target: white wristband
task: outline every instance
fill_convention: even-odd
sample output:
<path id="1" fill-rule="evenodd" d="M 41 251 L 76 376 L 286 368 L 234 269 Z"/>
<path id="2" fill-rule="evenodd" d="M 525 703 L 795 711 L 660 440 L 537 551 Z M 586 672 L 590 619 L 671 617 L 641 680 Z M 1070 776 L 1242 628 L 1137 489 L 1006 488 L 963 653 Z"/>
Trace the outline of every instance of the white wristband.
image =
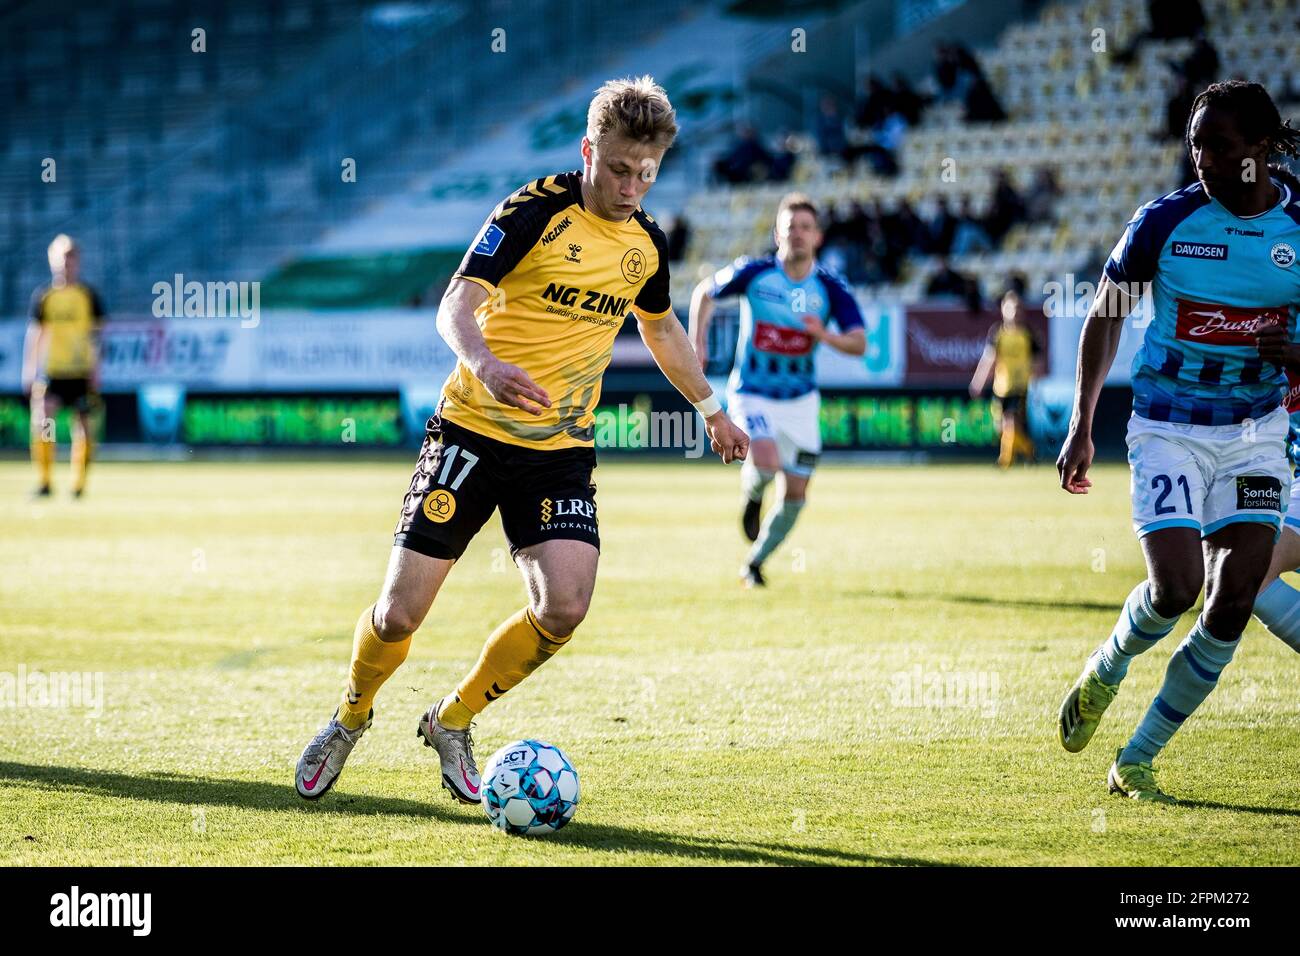
<path id="1" fill-rule="evenodd" d="M 703 399 L 692 403 L 699 413 L 706 419 L 712 416 L 721 410 L 721 404 L 714 393 L 710 392 L 710 394 Z"/>

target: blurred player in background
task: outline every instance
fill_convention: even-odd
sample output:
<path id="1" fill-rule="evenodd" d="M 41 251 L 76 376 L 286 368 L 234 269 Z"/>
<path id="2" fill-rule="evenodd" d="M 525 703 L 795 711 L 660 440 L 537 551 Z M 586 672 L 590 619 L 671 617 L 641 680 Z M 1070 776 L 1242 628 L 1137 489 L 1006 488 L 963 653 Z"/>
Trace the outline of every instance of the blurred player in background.
<path id="1" fill-rule="evenodd" d="M 1000 427 L 1000 449 L 998 464 L 1002 469 L 1009 469 L 1018 456 L 1029 462 L 1036 461 L 1036 451 L 1029 434 L 1027 418 L 1027 397 L 1031 382 L 1043 375 L 1043 351 L 1036 335 L 1025 320 L 1023 304 L 1023 284 L 1015 283 L 1001 298 L 1001 320 L 990 328 L 986 346 L 970 383 L 970 393 L 973 399 L 981 394 L 991 378 L 995 400 L 993 410 Z"/>
<path id="2" fill-rule="evenodd" d="M 1257 83 L 1214 83 L 1195 99 L 1187 128 L 1187 146 L 1200 181 L 1140 207 L 1108 261 L 1081 337 L 1074 416 L 1058 462 L 1062 487 L 1073 494 L 1087 494 L 1093 449 L 1090 433 L 1099 391 L 1116 353 L 1123 323 L 1140 291 L 1152 296 L 1154 316 L 1133 366 L 1134 411 L 1128 429 L 1134 524 L 1146 557 L 1149 576 L 1130 593 L 1112 634 L 1094 652 L 1060 708 L 1058 738 L 1071 753 L 1085 748 L 1135 656 L 1153 647 L 1194 603 L 1205 583 L 1205 609 L 1171 658 L 1160 691 L 1108 773 L 1108 789 L 1141 800 L 1175 802 L 1156 785 L 1152 762 L 1183 723 L 1210 694 L 1235 652 L 1270 564 L 1291 484 L 1282 346 L 1295 341 L 1295 318 L 1300 299 L 1300 201 L 1294 177 L 1267 166 L 1271 154 L 1297 155 L 1297 131 L 1283 122 L 1266 90 Z"/>
<path id="3" fill-rule="evenodd" d="M 56 455 L 55 416 L 62 406 L 73 411 L 71 464 L 73 496 L 79 497 L 84 493 L 91 451 L 92 413 L 97 406 L 99 386 L 99 332 L 106 315 L 97 293 L 89 286 L 79 281 L 79 248 L 69 236 L 59 234 L 47 248 L 52 283 L 37 290 L 33 296 L 22 366 L 22 386 L 31 399 L 31 455 L 38 474 L 37 496 L 50 496 L 52 471 Z"/>
<path id="4" fill-rule="evenodd" d="M 774 233 L 777 253 L 757 259 L 742 258 L 695 287 L 690 307 L 689 329 L 702 369 L 708 363 L 708 331 L 717 299 L 741 295 L 739 337 L 727 392 L 728 414 L 751 436 L 751 452 L 742 469 L 743 496 L 742 530 L 753 544 L 741 574 L 746 587 L 764 586 L 762 565 L 789 534 L 806 502 L 807 487 L 821 450 L 819 393 L 816 387 L 814 351 L 820 341 L 850 356 L 865 354 L 865 327 L 856 301 L 843 280 L 815 260 L 822 238 L 816 206 L 802 194 L 789 194 L 779 202 Z M 764 492 L 779 470 L 782 475 L 782 499 L 759 526 Z M 827 328 L 832 320 L 839 331 Z"/>
<path id="5" fill-rule="evenodd" d="M 420 718 L 416 732 L 439 756 L 443 785 L 461 803 L 478 803 L 480 779 L 472 751 L 471 722 L 486 706 L 516 686 L 567 644 L 586 614 L 595 584 L 599 547 L 595 495 L 594 412 L 617 332 L 628 314 L 635 313 L 642 338 L 666 377 L 702 413 L 713 448 L 726 462 L 745 457 L 749 439 L 731 424 L 695 360 L 688 337 L 671 309 L 666 236 L 640 206 L 677 131 L 674 112 L 663 89 L 646 77 L 605 83 L 590 104 L 582 150 L 584 169 L 537 179 L 500 202 L 469 249 L 440 304 L 437 327 L 458 357 L 428 431 L 397 527 L 387 575 L 378 601 L 363 611 L 356 625 L 349 684 L 333 717 L 308 745 L 297 764 L 296 790 L 314 800 L 332 787 L 354 745 L 371 723 L 375 693 L 402 663 L 449 570 L 498 507 L 511 552 L 524 577 L 529 602 L 491 633 L 474 668 Z"/>

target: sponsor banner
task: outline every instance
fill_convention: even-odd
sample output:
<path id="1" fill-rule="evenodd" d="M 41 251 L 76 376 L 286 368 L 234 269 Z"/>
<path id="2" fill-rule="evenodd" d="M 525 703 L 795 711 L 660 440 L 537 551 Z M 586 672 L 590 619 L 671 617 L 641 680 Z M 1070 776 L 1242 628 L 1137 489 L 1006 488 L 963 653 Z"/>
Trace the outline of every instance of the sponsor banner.
<path id="1" fill-rule="evenodd" d="M 198 391 L 318 390 L 327 391 L 397 389 L 406 384 L 440 384 L 455 365 L 454 355 L 435 330 L 435 315 L 432 311 L 386 310 L 342 314 L 264 311 L 255 327 L 243 327 L 239 318 L 172 318 L 110 317 L 102 332 L 102 388 L 105 393 L 133 392 L 142 386 L 167 383 Z M 19 392 L 25 320 L 0 321 L 0 392 Z"/>
<path id="2" fill-rule="evenodd" d="M 985 347 L 990 328 L 1002 319 L 996 309 L 972 313 L 966 309 L 923 306 L 907 309 L 906 374 L 904 380 L 907 385 L 964 385 L 969 383 Z M 1027 322 L 1039 339 L 1040 344 L 1050 356 L 1050 323 L 1041 311 L 1027 310 Z"/>
<path id="3" fill-rule="evenodd" d="M 1175 337 L 1180 340 L 1216 345 L 1237 346 L 1255 346 L 1257 332 L 1267 327 L 1287 324 L 1289 310 L 1284 306 L 1257 308 L 1240 308 L 1212 303 L 1202 303 L 1178 298 Z"/>

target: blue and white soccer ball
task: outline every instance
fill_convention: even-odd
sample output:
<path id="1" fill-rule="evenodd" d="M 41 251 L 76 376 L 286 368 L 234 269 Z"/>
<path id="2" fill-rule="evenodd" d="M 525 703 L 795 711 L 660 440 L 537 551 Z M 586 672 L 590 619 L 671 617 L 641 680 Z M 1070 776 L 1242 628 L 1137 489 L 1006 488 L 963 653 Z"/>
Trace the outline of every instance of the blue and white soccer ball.
<path id="1" fill-rule="evenodd" d="M 560 829 L 572 818 L 579 800 L 579 782 L 577 773 L 568 759 L 557 747 L 539 740 L 521 740 L 501 748 L 489 760 L 482 775 L 481 802 L 492 824 L 503 831 L 514 834 L 545 835 Z"/>

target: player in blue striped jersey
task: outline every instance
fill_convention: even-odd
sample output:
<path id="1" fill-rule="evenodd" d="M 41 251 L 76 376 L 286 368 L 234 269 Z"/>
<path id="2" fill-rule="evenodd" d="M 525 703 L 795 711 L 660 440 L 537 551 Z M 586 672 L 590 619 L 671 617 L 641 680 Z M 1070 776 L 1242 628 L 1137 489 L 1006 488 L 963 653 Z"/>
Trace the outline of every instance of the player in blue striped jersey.
<path id="1" fill-rule="evenodd" d="M 819 394 L 816 385 L 814 351 L 819 342 L 852 356 L 865 354 L 865 328 L 858 305 L 842 279 L 816 262 L 815 255 L 822 238 L 815 205 L 800 193 L 784 196 L 778 208 L 774 232 L 777 254 L 754 259 L 742 258 L 695 287 L 690 308 L 690 332 L 703 368 L 708 362 L 707 335 L 716 299 L 740 296 L 740 325 L 735 358 L 727 389 L 728 415 L 751 436 L 750 453 L 741 472 L 745 494 L 741 527 L 752 544 L 741 580 L 749 587 L 765 585 L 761 566 L 787 536 L 806 501 L 807 486 L 821 450 Z M 763 493 L 779 469 L 782 474 L 783 496 L 759 527 Z"/>
<path id="2" fill-rule="evenodd" d="M 1112 253 L 1081 335 L 1074 415 L 1058 461 L 1062 488 L 1076 495 L 1088 492 L 1093 415 L 1100 389 L 1117 349 L 1123 321 L 1140 292 L 1150 296 L 1154 315 L 1132 369 L 1134 408 L 1128 427 L 1134 524 L 1146 558 L 1148 578 L 1132 590 L 1112 634 L 1095 651 L 1061 706 L 1058 731 L 1063 747 L 1075 753 L 1087 745 L 1134 658 L 1168 634 L 1206 585 L 1205 608 L 1170 660 L 1162 687 L 1108 774 L 1109 789 L 1137 799 L 1174 802 L 1156 786 L 1152 762 L 1213 688 L 1235 651 L 1267 569 L 1290 495 L 1289 415 L 1281 405 L 1286 383 L 1279 351 L 1270 342 L 1294 343 L 1300 292 L 1300 193 L 1294 176 L 1268 165 L 1271 154 L 1296 155 L 1297 131 L 1283 123 L 1268 93 L 1258 84 L 1235 81 L 1212 85 L 1195 99 L 1187 129 L 1187 144 L 1199 181 L 1140 207 Z"/>

